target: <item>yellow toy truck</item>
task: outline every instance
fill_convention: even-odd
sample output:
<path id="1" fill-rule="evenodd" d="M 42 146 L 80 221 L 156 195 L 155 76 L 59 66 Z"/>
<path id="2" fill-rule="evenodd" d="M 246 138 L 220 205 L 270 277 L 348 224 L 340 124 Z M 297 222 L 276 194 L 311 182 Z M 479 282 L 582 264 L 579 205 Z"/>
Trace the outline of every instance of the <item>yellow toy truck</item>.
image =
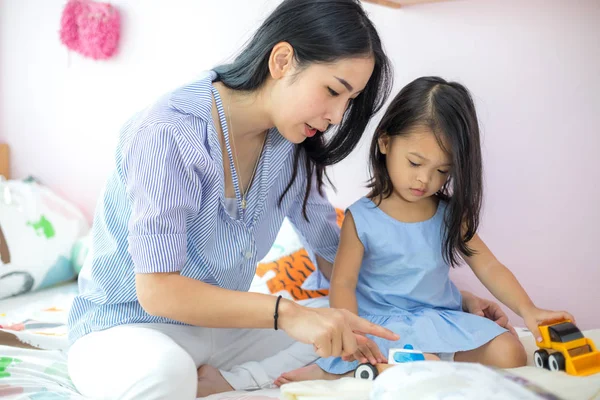
<path id="1" fill-rule="evenodd" d="M 578 376 L 587 376 L 600 372 L 600 353 L 595 346 L 592 340 L 583 336 L 580 330 L 569 320 L 565 320 L 539 326 L 542 337 L 542 342 L 535 342 L 539 348 L 534 354 L 534 360 L 537 367 L 548 369 L 552 371 L 564 371 L 568 374 Z"/>

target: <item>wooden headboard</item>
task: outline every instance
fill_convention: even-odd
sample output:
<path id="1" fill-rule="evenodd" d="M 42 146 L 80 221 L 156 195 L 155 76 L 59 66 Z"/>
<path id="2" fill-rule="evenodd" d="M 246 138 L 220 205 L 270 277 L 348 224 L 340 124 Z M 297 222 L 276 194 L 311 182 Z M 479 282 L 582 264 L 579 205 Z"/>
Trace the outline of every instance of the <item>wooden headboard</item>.
<path id="1" fill-rule="evenodd" d="M 10 165 L 9 152 L 9 148 L 8 144 L 2 143 L 0 143 L 0 175 L 4 176 L 7 180 L 8 179 L 10 178 Z"/>

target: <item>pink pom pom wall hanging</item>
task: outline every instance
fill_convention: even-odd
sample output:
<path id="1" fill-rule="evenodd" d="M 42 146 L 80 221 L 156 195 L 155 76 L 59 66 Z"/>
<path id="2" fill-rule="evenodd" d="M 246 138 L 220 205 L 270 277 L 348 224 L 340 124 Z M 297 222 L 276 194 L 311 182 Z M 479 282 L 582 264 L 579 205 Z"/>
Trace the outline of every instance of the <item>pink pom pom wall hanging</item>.
<path id="1" fill-rule="evenodd" d="M 120 36 L 120 15 L 117 9 L 108 3 L 101 3 L 90 0 L 69 0 L 64 9 L 61 20 L 60 37 L 61 41 L 66 47 L 87 57 L 98 60 L 110 58 L 116 53 Z"/>

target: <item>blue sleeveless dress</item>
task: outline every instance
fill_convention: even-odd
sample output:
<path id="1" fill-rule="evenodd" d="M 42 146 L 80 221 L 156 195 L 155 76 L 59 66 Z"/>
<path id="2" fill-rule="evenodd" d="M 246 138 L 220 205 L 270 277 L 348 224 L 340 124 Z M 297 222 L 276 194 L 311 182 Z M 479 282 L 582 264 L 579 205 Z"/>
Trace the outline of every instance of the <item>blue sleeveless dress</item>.
<path id="1" fill-rule="evenodd" d="M 357 234 L 365 249 L 356 289 L 356 294 L 360 316 L 374 323 L 387 328 L 400 335 L 400 341 L 394 342 L 370 336 L 377 344 L 386 358 L 390 348 L 401 348 L 410 343 L 416 349 L 428 353 L 441 354 L 472 350 L 481 346 L 506 331 L 491 320 L 462 311 L 462 296 L 449 277 L 449 265 L 443 260 L 443 222 L 446 203 L 440 202 L 436 213 L 430 220 L 414 223 L 400 222 L 382 211 L 369 198 L 362 198 L 349 208 L 355 222 Z M 358 362 L 345 362 L 340 358 L 332 357 L 318 360 L 317 364 L 325 371 L 336 374 L 342 374 L 357 368 Z"/>

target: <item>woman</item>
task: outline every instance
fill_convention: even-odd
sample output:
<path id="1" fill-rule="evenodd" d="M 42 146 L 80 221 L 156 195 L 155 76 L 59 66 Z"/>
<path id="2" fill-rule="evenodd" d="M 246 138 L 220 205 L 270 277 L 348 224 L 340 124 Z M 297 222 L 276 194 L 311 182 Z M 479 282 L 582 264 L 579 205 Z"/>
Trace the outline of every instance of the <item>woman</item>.
<path id="1" fill-rule="evenodd" d="M 367 333 L 394 341 L 398 337 L 343 310 L 306 308 L 271 296 L 247 292 L 259 260 L 268 252 L 285 216 L 291 220 L 316 253 L 320 270 L 329 277 L 339 240 L 334 210 L 321 192 L 325 167 L 344 159 L 358 143 L 370 118 L 383 105 L 391 86 L 390 68 L 377 32 L 356 0 L 286 0 L 268 17 L 233 64 L 216 67 L 203 78 L 158 100 L 154 105 L 134 117 L 122 128 L 114 166 L 94 216 L 92 251 L 80 276 L 80 294 L 75 300 L 69 316 L 70 335 L 69 372 L 76 387 L 84 395 L 96 398 L 190 399 L 229 387 L 244 388 L 249 375 L 254 382 L 266 381 L 291 368 L 289 362 L 278 372 L 252 362 L 295 346 L 294 340 L 308 345 L 313 357 L 351 355 Z M 198 381 L 197 367 L 208 365 L 226 370 L 237 364 L 236 372 L 228 374 L 225 388 L 223 377 L 204 367 Z"/>

